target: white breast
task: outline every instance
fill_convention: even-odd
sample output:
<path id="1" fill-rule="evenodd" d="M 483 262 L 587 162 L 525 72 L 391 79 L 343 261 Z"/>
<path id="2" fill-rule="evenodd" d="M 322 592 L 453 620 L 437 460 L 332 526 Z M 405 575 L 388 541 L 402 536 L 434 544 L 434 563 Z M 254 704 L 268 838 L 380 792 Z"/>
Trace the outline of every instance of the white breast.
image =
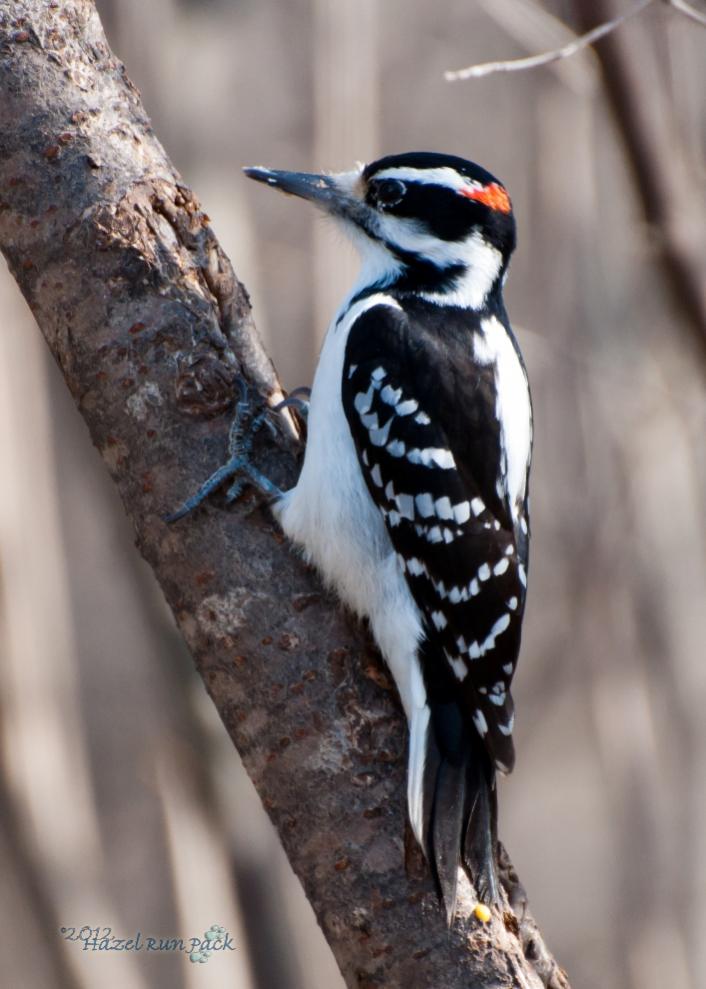
<path id="1" fill-rule="evenodd" d="M 355 304 L 339 325 L 334 322 L 327 332 L 313 383 L 308 420 L 308 436 L 303 467 L 296 487 L 287 493 L 276 509 L 286 534 L 304 547 L 306 554 L 351 607 L 360 615 L 369 615 L 371 593 L 371 558 L 377 562 L 392 551 L 382 516 L 373 502 L 365 485 L 341 399 L 341 387 L 345 349 L 351 325 L 362 312 L 387 298 L 374 296 Z"/>
<path id="2" fill-rule="evenodd" d="M 275 511 L 286 535 L 302 547 L 307 558 L 318 567 L 326 581 L 356 614 L 369 618 L 374 636 L 396 681 L 409 719 L 426 699 L 415 651 L 422 633 L 420 616 L 398 563 L 381 514 L 366 487 L 340 397 L 346 343 L 352 324 L 365 310 L 380 304 L 400 307 L 392 297 L 379 293 L 357 302 L 337 325 L 335 321 L 327 332 L 314 379 L 308 421 L 308 438 L 302 470 L 297 484 L 276 504 Z"/>

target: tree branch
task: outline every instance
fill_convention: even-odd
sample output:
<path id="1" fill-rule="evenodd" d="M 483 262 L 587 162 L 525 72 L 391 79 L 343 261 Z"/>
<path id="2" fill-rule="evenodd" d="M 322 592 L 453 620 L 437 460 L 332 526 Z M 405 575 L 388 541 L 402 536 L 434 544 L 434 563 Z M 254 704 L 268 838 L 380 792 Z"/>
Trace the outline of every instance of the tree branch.
<path id="1" fill-rule="evenodd" d="M 706 14 L 700 12 L 684 0 L 665 0 L 666 4 L 701 26 L 706 27 Z"/>
<path id="2" fill-rule="evenodd" d="M 277 829 L 349 986 L 566 987 L 565 977 L 548 952 L 530 914 L 506 906 L 486 927 L 472 918 L 473 897 L 466 887 L 455 928 L 448 933 L 426 870 L 414 854 L 405 874 L 405 726 L 384 669 L 360 629 L 348 622 L 286 546 L 269 517 L 242 502 L 227 511 L 212 502 L 180 526 L 168 528 L 161 519 L 223 459 L 234 378 L 242 373 L 265 401 L 280 393 L 277 378 L 254 330 L 247 298 L 195 197 L 171 166 L 120 63 L 111 55 L 91 0 L 5 0 L 0 7 L 0 247 L 60 367 L 134 523 L 138 547 L 153 567 L 211 696 Z M 296 475 L 296 445 L 288 436 L 266 437 L 256 451 L 264 469 L 286 484 Z M 521 899 L 519 884 L 508 861 L 503 874 L 512 899 Z"/>
<path id="3" fill-rule="evenodd" d="M 446 71 L 443 75 L 447 81 L 458 81 L 473 78 L 478 78 L 498 72 L 522 71 L 547 65 L 559 60 L 570 57 L 589 46 L 613 31 L 619 26 L 654 2 L 654 0 L 639 0 L 622 14 L 607 20 L 559 48 L 532 56 L 508 60 L 474 64 L 463 69 Z M 677 3 L 684 0 L 676 0 Z"/>
<path id="4" fill-rule="evenodd" d="M 536 55 L 506 60 L 478 63 L 459 70 L 449 70 L 444 73 L 446 81 L 458 81 L 474 78 L 479 78 L 499 72 L 522 71 L 548 65 L 572 56 L 592 45 L 612 32 L 626 21 L 652 4 L 656 0 L 638 0 L 635 4 L 624 12 L 606 20 L 560 47 Z M 667 5 L 696 23 L 706 27 L 706 15 L 698 11 L 685 0 L 661 0 Z"/>

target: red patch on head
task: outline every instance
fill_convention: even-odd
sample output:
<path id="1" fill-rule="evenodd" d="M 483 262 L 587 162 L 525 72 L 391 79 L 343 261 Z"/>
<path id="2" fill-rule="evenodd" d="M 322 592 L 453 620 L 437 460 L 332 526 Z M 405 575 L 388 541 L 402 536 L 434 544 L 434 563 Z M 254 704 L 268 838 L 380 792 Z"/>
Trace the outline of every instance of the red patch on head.
<path id="1" fill-rule="evenodd" d="M 480 188 L 466 187 L 460 189 L 459 194 L 467 198 L 483 203 L 491 209 L 504 213 L 510 213 L 512 208 L 510 200 L 506 191 L 499 183 L 491 183 Z"/>

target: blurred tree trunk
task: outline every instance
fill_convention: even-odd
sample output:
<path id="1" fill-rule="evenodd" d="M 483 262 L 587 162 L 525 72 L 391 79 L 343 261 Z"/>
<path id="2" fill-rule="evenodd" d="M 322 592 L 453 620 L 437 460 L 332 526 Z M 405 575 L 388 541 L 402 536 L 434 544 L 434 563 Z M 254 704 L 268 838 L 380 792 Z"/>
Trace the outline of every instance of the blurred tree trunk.
<path id="1" fill-rule="evenodd" d="M 378 155 L 379 89 L 378 45 L 379 25 L 379 7 L 376 0 L 359 0 L 354 4 L 341 3 L 337 0 L 315 0 L 313 5 L 314 55 L 315 78 L 314 83 L 315 105 L 314 162 L 333 170 L 349 168 L 355 160 L 373 161 Z M 357 275 L 358 262 L 353 252 L 337 250 L 338 234 L 332 224 L 318 223 L 314 228 L 315 292 L 315 327 L 324 329 Z M 316 341 L 317 352 L 321 341 Z"/>
<path id="2" fill-rule="evenodd" d="M 700 208 L 701 177 L 687 160 L 676 120 L 662 87 L 654 84 L 657 62 L 655 45 L 651 41 L 643 20 L 634 24 L 629 44 L 625 32 L 615 31 L 599 41 L 595 47 L 602 69 L 607 93 L 634 177 L 636 190 L 647 222 L 653 229 L 655 245 L 670 283 L 677 308 L 683 315 L 702 365 L 706 368 L 706 262 L 703 255 L 703 214 Z M 616 16 L 618 10 L 613 0 L 573 0 L 580 28 L 585 31 Z"/>
<path id="3" fill-rule="evenodd" d="M 404 724 L 376 656 L 292 555 L 268 518 L 242 503 L 226 512 L 211 504 L 181 526 L 168 528 L 162 518 L 223 458 L 234 378 L 243 375 L 264 402 L 280 395 L 277 378 L 252 325 L 249 303 L 192 192 L 176 174 L 153 133 L 136 91 L 109 50 L 91 0 L 5 0 L 0 7 L 0 247 L 51 348 L 135 526 L 138 547 L 153 567 L 206 685 L 281 837 L 349 986 L 405 985 L 562 987 L 568 985 L 527 912 L 515 914 L 508 902 L 487 927 L 472 919 L 473 891 L 462 887 L 458 924 L 448 933 L 429 878 L 421 867 L 408 877 L 402 868 L 405 803 Z M 282 428 L 281 436 L 265 437 L 257 453 L 265 469 L 284 484 L 294 479 L 297 448 Z M 509 863 L 504 877 L 511 896 L 520 887 Z"/>

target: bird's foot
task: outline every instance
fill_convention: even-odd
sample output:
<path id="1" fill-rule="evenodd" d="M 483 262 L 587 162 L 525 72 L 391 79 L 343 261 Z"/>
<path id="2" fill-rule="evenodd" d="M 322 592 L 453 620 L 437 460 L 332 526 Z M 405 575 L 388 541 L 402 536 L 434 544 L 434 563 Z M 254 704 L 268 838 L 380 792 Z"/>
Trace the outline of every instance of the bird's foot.
<path id="1" fill-rule="evenodd" d="M 474 877 L 474 884 L 479 902 L 487 906 L 494 906 L 498 904 L 499 900 L 499 894 L 495 866 L 492 861 L 488 860 L 483 863 L 479 872 Z"/>
<path id="2" fill-rule="evenodd" d="M 272 408 L 275 413 L 287 408 L 293 408 L 298 414 L 305 424 L 309 414 L 311 388 L 304 386 L 296 388 L 289 393 L 286 398 Z"/>
<path id="3" fill-rule="evenodd" d="M 238 498 L 247 484 L 254 486 L 271 502 L 282 496 L 282 491 L 250 462 L 254 437 L 265 423 L 271 428 L 268 418 L 270 413 L 281 408 L 284 403 L 280 403 L 275 410 L 266 409 L 254 416 L 246 382 L 240 377 L 238 383 L 241 392 L 230 428 L 228 442 L 228 460 L 212 474 L 182 506 L 164 519 L 168 523 L 175 522 L 190 513 L 227 480 L 233 479 L 226 492 L 226 502 L 230 503 Z"/>
<path id="4" fill-rule="evenodd" d="M 528 899 L 527 894 L 516 872 L 502 843 L 498 843 L 498 874 L 500 883 L 504 889 L 511 907 L 520 921 L 524 918 L 528 908 Z"/>

